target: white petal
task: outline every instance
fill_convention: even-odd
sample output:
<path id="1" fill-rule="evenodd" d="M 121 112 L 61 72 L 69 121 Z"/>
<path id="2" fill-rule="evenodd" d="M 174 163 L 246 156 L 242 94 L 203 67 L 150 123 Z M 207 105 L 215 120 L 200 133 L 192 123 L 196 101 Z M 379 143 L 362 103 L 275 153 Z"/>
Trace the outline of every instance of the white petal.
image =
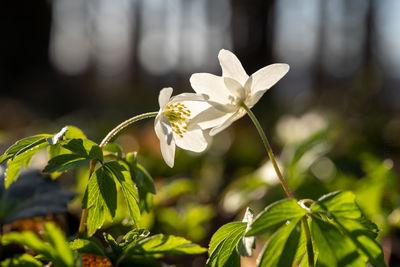
<path id="1" fill-rule="evenodd" d="M 237 112 L 232 115 L 220 125 L 211 129 L 210 134 L 210 136 L 213 136 L 224 130 L 228 127 L 235 121 L 239 119 L 245 115 L 246 113 L 247 112 L 243 109 L 239 109 Z"/>
<path id="2" fill-rule="evenodd" d="M 218 56 L 221 67 L 223 72 L 223 76 L 226 77 L 232 78 L 236 80 L 243 86 L 248 78 L 249 77 L 243 68 L 243 67 L 238 58 L 231 52 L 227 50 L 221 49 L 218 55 Z"/>
<path id="3" fill-rule="evenodd" d="M 196 93 L 200 94 L 204 94 L 209 96 L 210 100 L 221 103 L 229 103 L 229 97 L 231 94 L 225 85 L 222 77 L 206 73 L 196 73 L 191 76 L 190 81 L 192 87 Z"/>
<path id="4" fill-rule="evenodd" d="M 234 113 L 229 113 L 223 112 L 213 107 L 209 107 L 209 108 L 200 113 L 196 116 L 191 119 L 189 123 L 188 128 L 189 130 L 199 128 L 204 129 L 202 130 L 207 129 L 215 127 L 222 124 L 231 117 Z"/>
<path id="5" fill-rule="evenodd" d="M 264 94 L 267 90 L 263 90 L 256 92 L 257 93 L 250 95 L 245 101 L 245 105 L 246 103 L 247 107 L 252 108 L 259 100 Z"/>
<path id="6" fill-rule="evenodd" d="M 228 77 L 224 77 L 224 83 L 227 89 L 235 96 L 242 100 L 244 100 L 246 95 L 245 89 L 244 88 L 239 82 L 234 79 Z"/>
<path id="7" fill-rule="evenodd" d="M 171 128 L 168 121 L 160 114 L 156 116 L 155 123 L 155 130 L 156 134 L 160 141 L 160 146 L 162 155 L 164 159 L 168 166 L 172 168 L 174 166 L 175 144 Z"/>
<path id="8" fill-rule="evenodd" d="M 184 136 L 182 137 L 174 133 L 174 139 L 176 143 L 176 145 L 183 149 L 195 152 L 200 152 L 204 151 L 207 147 L 208 143 L 203 134 L 203 131 L 200 129 L 194 129 L 196 130 L 188 131 L 182 135 Z"/>
<path id="9" fill-rule="evenodd" d="M 182 93 L 171 98 L 169 102 L 174 102 L 191 101 L 205 101 L 209 99 L 209 98 L 207 95 L 194 93 Z"/>
<path id="10" fill-rule="evenodd" d="M 159 100 L 158 98 L 160 108 L 163 109 L 168 102 L 172 94 L 173 90 L 173 88 L 169 87 L 168 88 L 164 88 L 160 91 L 159 96 Z"/>
<path id="11" fill-rule="evenodd" d="M 265 91 L 269 89 L 285 75 L 289 70 L 289 65 L 287 64 L 277 63 L 279 64 L 273 64 L 265 67 L 259 70 L 253 74 L 251 76 L 252 81 L 251 86 L 251 94 L 254 94 L 260 91 Z"/>

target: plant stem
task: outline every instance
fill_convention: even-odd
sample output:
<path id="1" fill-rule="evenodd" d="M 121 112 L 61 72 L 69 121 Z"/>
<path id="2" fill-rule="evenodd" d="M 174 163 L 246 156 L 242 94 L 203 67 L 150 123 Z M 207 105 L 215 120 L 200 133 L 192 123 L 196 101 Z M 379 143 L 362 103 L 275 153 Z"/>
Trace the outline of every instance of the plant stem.
<path id="1" fill-rule="evenodd" d="M 271 161 L 282 186 L 285 192 L 288 197 L 293 199 L 295 198 L 288 186 L 283 176 L 275 159 L 272 149 L 266 136 L 259 122 L 251 110 L 242 102 L 241 105 L 244 108 L 256 127 L 261 138 L 264 144 L 264 146 Z"/>
<path id="2" fill-rule="evenodd" d="M 263 129 L 262 128 L 259 122 L 252 111 L 248 108 L 246 104 L 242 102 L 240 105 L 244 108 L 254 124 L 263 142 L 264 146 L 271 161 L 282 186 L 287 196 L 292 199 L 296 199 L 289 188 L 281 172 L 277 163 L 271 147 Z M 308 227 L 307 217 L 302 217 L 302 223 L 303 227 L 306 238 L 306 243 L 308 259 L 308 263 L 309 267 L 314 267 L 314 255 L 309 226 Z"/>
<path id="3" fill-rule="evenodd" d="M 146 113 L 139 115 L 135 116 L 121 123 L 108 133 L 106 137 L 102 140 L 99 146 L 102 148 L 117 134 L 122 130 L 131 124 L 135 122 L 143 119 L 157 116 L 158 112 L 148 112 L 150 113 Z"/>
<path id="4" fill-rule="evenodd" d="M 101 142 L 99 146 L 101 148 L 102 148 L 116 135 L 122 130 L 131 124 L 137 121 L 147 118 L 149 118 L 157 116 L 158 112 L 148 112 L 150 113 L 146 113 L 139 115 L 135 116 L 121 123 L 111 130 Z M 81 238 L 85 236 L 86 230 L 86 221 L 88 213 L 88 208 L 83 208 L 85 209 L 82 209 L 80 222 L 78 230 L 78 236 Z M 90 161 L 89 180 L 95 170 L 95 166 L 97 161 Z"/>

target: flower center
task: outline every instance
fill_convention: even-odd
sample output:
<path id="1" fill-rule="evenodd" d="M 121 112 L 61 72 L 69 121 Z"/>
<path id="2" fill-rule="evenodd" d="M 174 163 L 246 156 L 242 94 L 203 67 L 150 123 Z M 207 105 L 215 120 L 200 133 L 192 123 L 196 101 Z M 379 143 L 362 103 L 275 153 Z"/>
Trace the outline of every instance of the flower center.
<path id="1" fill-rule="evenodd" d="M 183 134 L 187 132 L 187 126 L 191 112 L 185 105 L 179 102 L 175 103 L 171 103 L 165 106 L 164 111 L 163 109 L 162 115 L 166 117 L 169 121 L 171 125 L 172 129 L 172 131 L 182 138 Z"/>

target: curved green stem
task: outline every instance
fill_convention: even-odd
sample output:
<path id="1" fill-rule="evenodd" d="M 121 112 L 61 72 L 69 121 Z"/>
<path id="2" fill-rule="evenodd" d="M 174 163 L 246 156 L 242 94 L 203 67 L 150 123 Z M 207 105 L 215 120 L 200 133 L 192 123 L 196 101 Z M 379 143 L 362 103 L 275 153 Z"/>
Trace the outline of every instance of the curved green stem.
<path id="1" fill-rule="evenodd" d="M 157 116 L 158 112 L 148 112 L 150 113 L 146 113 L 139 115 L 135 116 L 121 123 L 111 130 L 101 142 L 99 146 L 102 148 L 117 134 L 122 130 L 131 124 L 137 121 L 147 118 L 149 118 Z M 80 222 L 78 230 L 78 236 L 82 238 L 85 234 L 86 230 L 86 221 L 88 213 L 88 209 L 86 209 L 88 208 L 82 209 Z M 92 175 L 95 169 L 96 161 L 91 161 L 90 163 L 89 180 Z"/>
<path id="2" fill-rule="evenodd" d="M 263 129 L 262 128 L 259 122 L 252 111 L 248 108 L 246 104 L 242 102 L 240 105 L 244 108 L 254 124 L 263 142 L 264 146 L 271 161 L 282 186 L 287 196 L 292 199 L 296 199 L 289 188 L 281 172 L 277 163 L 271 147 Z M 307 220 L 307 216 L 302 218 L 302 223 L 306 239 L 306 243 L 308 259 L 308 263 L 309 267 L 314 267 L 314 257 L 313 248 L 312 244 L 310 231 Z"/>
<path id="3" fill-rule="evenodd" d="M 251 110 L 242 102 L 241 105 L 244 108 L 256 127 L 261 138 L 264 144 L 264 146 L 271 161 L 282 186 L 285 192 L 288 197 L 293 199 L 295 198 L 288 186 L 280 170 L 273 153 L 272 149 L 266 136 L 259 122 Z"/>
<path id="4" fill-rule="evenodd" d="M 143 119 L 157 116 L 158 112 L 148 112 L 150 113 L 146 113 L 139 115 L 135 116 L 121 123 L 108 133 L 106 137 L 102 140 L 99 146 L 102 148 L 117 134 L 122 130 L 131 124 L 135 122 Z"/>

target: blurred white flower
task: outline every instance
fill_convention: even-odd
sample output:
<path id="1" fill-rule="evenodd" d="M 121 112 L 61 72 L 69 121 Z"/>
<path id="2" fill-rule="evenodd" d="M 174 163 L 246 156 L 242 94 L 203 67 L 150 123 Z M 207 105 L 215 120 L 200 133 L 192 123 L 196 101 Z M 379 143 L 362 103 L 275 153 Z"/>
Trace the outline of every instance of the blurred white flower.
<path id="1" fill-rule="evenodd" d="M 191 85 L 197 94 L 203 94 L 208 96 L 207 102 L 211 105 L 208 109 L 193 118 L 189 128 L 199 127 L 202 129 L 207 129 L 211 128 L 210 135 L 212 136 L 224 130 L 234 122 L 246 114 L 245 109 L 239 105 L 243 102 L 249 108 L 253 107 L 259 100 L 265 92 L 284 76 L 289 71 L 289 65 L 285 64 L 274 64 L 267 66 L 248 76 L 237 57 L 231 52 L 227 50 L 221 50 L 218 56 L 222 70 L 222 77 L 206 73 L 197 73 L 192 75 L 190 79 Z"/>
<path id="2" fill-rule="evenodd" d="M 279 121 L 277 125 L 276 131 L 279 138 L 284 144 L 293 144 L 301 142 L 305 140 L 318 132 L 322 131 L 328 127 L 328 123 L 325 117 L 318 113 L 314 112 L 309 112 L 298 118 L 293 116 L 286 115 L 282 117 Z"/>
<path id="3" fill-rule="evenodd" d="M 171 98 L 173 90 L 172 88 L 165 88 L 160 91 L 159 100 L 160 110 L 155 119 L 155 132 L 160 141 L 161 152 L 164 159 L 168 166 L 173 167 L 174 163 L 175 145 L 183 149 L 195 152 L 202 152 L 207 148 L 210 138 L 207 138 L 207 134 L 200 129 L 188 129 L 187 125 L 192 118 L 202 111 L 209 107 L 203 95 L 191 93 L 184 93 Z"/>

